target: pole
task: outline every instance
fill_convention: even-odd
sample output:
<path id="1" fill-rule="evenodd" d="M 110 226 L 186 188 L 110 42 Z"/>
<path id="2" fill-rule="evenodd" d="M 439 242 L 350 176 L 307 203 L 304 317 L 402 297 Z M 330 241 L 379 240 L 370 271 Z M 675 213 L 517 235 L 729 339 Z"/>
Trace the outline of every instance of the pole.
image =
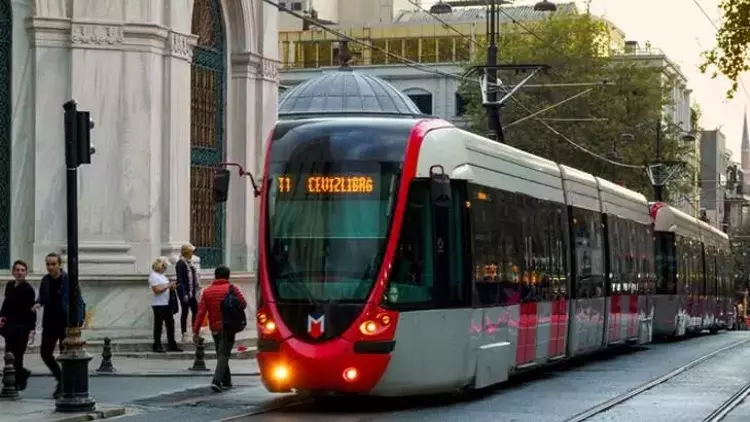
<path id="1" fill-rule="evenodd" d="M 659 167 L 660 174 L 657 177 L 654 184 L 654 197 L 656 202 L 663 202 L 663 191 L 664 185 L 662 180 L 660 180 L 663 169 L 662 167 Z M 661 118 L 658 118 L 656 125 L 656 163 L 661 163 L 662 159 L 661 154 Z"/>
<path id="2" fill-rule="evenodd" d="M 487 51 L 487 59 L 488 73 L 487 77 L 488 85 L 488 101 L 491 105 L 488 105 L 488 137 L 501 143 L 505 143 L 504 135 L 499 112 L 497 103 L 497 92 L 496 88 L 497 76 L 498 48 L 496 41 L 497 25 L 497 0 L 490 0 L 489 9 L 487 14 L 489 43 Z"/>
<path id="3" fill-rule="evenodd" d="M 68 245 L 67 249 L 68 293 L 69 298 L 68 309 L 68 320 L 66 336 L 63 342 L 64 349 L 58 359 L 62 366 L 62 393 L 56 403 L 56 410 L 62 412 L 86 412 L 94 409 L 95 401 L 88 394 L 88 364 L 92 358 L 85 350 L 85 343 L 81 336 L 81 329 L 78 325 L 79 316 L 78 311 L 79 278 L 78 241 L 77 170 L 79 164 L 78 155 L 78 114 L 76 102 L 72 100 L 65 103 L 63 107 L 65 111 L 64 120 L 66 151 L 66 169 L 67 235 Z"/>

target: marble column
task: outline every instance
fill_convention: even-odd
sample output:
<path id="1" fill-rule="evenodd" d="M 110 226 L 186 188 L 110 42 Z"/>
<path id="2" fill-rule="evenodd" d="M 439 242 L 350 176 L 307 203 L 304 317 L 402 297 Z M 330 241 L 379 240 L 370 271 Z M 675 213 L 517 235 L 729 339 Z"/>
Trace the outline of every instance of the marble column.
<path id="1" fill-rule="evenodd" d="M 28 63 L 30 75 L 29 92 L 30 143 L 26 147 L 32 155 L 20 159 L 25 167 L 13 167 L 22 171 L 14 174 L 14 193 L 16 188 L 31 191 L 14 199 L 13 207 L 20 211 L 13 215 L 13 226 L 23 223 L 24 216 L 33 215 L 33 221 L 25 222 L 33 229 L 33 259 L 32 268 L 34 272 L 45 272 L 43 256 L 50 252 L 61 252 L 66 242 L 65 172 L 62 104 L 71 97 L 70 68 L 70 23 L 63 0 L 56 1 L 34 2 L 30 11 L 31 17 L 25 22 L 30 46 Z M 14 15 L 19 9 L 14 1 Z M 14 234 L 16 241 L 21 241 L 18 234 Z M 27 166 L 32 166 L 33 170 L 23 170 Z M 33 194 L 33 203 L 28 202 Z M 33 177 L 22 180 L 31 175 L 33 171 Z"/>
<path id="2" fill-rule="evenodd" d="M 197 37 L 191 34 L 192 10 L 192 2 L 184 0 L 166 0 L 164 22 L 170 29 L 167 49 L 163 58 L 163 129 L 161 145 L 162 153 L 162 172 L 161 195 L 163 199 L 161 221 L 161 254 L 170 257 L 174 262 L 178 259 L 181 245 L 189 242 L 190 234 L 190 173 L 191 135 L 190 130 L 191 102 L 190 93 L 191 65 L 194 47 L 197 43 Z"/>
<path id="3" fill-rule="evenodd" d="M 131 118 L 141 116 L 133 105 L 136 100 L 126 95 L 134 89 L 144 89 L 128 79 L 128 71 L 134 67 L 126 60 L 124 3 L 117 0 L 73 1 L 71 21 L 71 97 L 77 101 L 80 109 L 91 111 L 96 127 L 92 133 L 92 142 L 96 147 L 96 153 L 92 158 L 92 163 L 79 168 L 79 256 L 81 272 L 93 274 L 124 274 L 137 272 L 136 258 L 130 254 L 132 245 L 126 240 L 131 222 L 126 216 L 129 209 L 128 199 L 132 196 L 131 185 L 142 180 L 132 180 L 134 173 L 130 160 L 149 163 L 149 156 L 132 157 L 128 155 L 139 142 L 149 143 L 148 133 L 138 133 L 146 125 Z M 149 80 L 147 74 L 139 76 L 143 85 Z M 142 198 L 148 198 L 146 189 Z M 140 134 L 143 138 L 135 139 Z"/>
<path id="4" fill-rule="evenodd" d="M 257 55 L 249 52 L 231 54 L 231 92 L 231 107 L 229 117 L 232 122 L 228 143 L 227 160 L 241 165 L 258 180 L 260 176 L 255 156 L 257 118 L 253 118 L 256 114 L 257 87 L 256 82 L 256 70 L 259 59 Z M 240 271 L 251 270 L 252 247 L 254 243 L 255 198 L 251 180 L 247 177 L 240 178 L 235 169 L 231 169 L 230 195 L 227 205 L 227 232 L 228 262 L 231 268 Z"/>

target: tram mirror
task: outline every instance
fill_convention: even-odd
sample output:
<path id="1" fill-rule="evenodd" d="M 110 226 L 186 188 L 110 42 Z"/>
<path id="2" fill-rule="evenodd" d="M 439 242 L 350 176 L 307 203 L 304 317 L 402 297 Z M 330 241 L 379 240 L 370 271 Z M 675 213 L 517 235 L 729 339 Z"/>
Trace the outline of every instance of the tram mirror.
<path id="1" fill-rule="evenodd" d="M 431 194 L 434 205 L 440 207 L 449 207 L 451 203 L 451 192 L 450 179 L 448 175 L 434 173 L 430 175 Z"/>
<path id="2" fill-rule="evenodd" d="M 213 179 L 213 194 L 215 202 L 226 202 L 228 198 L 228 193 L 230 177 L 230 171 L 227 169 L 219 169 L 214 172 Z"/>

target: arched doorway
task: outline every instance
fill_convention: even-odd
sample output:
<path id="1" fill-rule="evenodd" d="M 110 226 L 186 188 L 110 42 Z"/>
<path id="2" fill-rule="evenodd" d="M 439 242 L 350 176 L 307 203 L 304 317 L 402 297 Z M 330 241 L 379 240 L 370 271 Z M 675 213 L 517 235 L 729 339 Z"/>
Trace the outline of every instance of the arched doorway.
<path id="1" fill-rule="evenodd" d="M 11 82 L 12 56 L 12 21 L 11 0 L 0 0 L 0 269 L 10 268 L 10 226 L 11 194 L 10 188 L 11 180 L 11 143 L 12 121 L 11 117 L 12 111 Z"/>
<path id="2" fill-rule="evenodd" d="M 191 242 L 197 247 L 196 254 L 201 257 L 201 267 L 212 268 L 222 263 L 224 259 L 225 223 L 225 214 L 224 205 L 215 203 L 213 199 L 212 186 L 212 176 L 213 166 L 225 159 L 225 117 L 226 65 L 226 33 L 223 21 L 220 0 L 194 0 L 192 20 L 192 33 L 198 36 L 198 44 L 194 52 L 191 75 Z"/>

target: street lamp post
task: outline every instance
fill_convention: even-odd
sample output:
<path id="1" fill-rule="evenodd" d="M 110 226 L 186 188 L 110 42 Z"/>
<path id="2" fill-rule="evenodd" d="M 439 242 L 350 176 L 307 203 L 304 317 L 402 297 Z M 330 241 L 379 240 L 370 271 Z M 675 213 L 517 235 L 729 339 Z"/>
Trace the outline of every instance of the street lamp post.
<path id="1" fill-rule="evenodd" d="M 429 14 L 447 14 L 452 13 L 452 7 L 487 5 L 486 21 L 488 42 L 487 53 L 487 84 L 489 88 L 487 95 L 488 138 L 505 144 L 505 138 L 502 126 L 499 107 L 497 103 L 497 78 L 499 49 L 497 43 L 497 36 L 499 24 L 498 16 L 499 6 L 508 3 L 506 0 L 486 0 L 474 0 L 446 1 L 440 0 L 430 8 Z M 533 6 L 535 11 L 544 12 L 553 12 L 557 10 L 557 6 L 548 0 L 541 0 Z"/>
<path id="2" fill-rule="evenodd" d="M 654 198 L 656 202 L 664 202 L 664 188 L 666 184 L 677 169 L 687 164 L 682 161 L 665 161 L 662 156 L 662 122 L 660 116 L 656 122 L 656 134 L 655 159 L 650 165 L 646 166 L 646 169 L 654 190 Z M 696 137 L 692 133 L 683 130 L 672 123 L 671 125 L 678 129 L 682 134 L 681 140 L 685 143 L 691 143 L 695 141 Z M 622 138 L 628 138 L 635 141 L 635 136 L 631 133 L 626 133 L 621 135 Z M 672 166 L 671 171 L 667 171 L 666 166 Z M 634 126 L 640 127 L 648 122 Z"/>
<path id="3" fill-rule="evenodd" d="M 656 144 L 655 148 L 656 156 L 656 163 L 662 164 L 661 147 L 661 118 L 658 118 L 656 124 Z M 663 202 L 664 185 L 665 181 L 653 184 L 654 192 L 654 198 L 656 202 Z M 660 172 L 664 170 L 660 168 Z"/>
<path id="4" fill-rule="evenodd" d="M 501 129 L 502 124 L 498 107 L 495 103 L 497 102 L 497 90 L 495 86 L 497 81 L 497 75 L 498 47 L 496 41 L 497 7 L 496 0 L 490 0 L 489 9 L 487 14 L 488 36 L 489 43 L 487 49 L 487 59 L 488 73 L 487 78 L 488 86 L 491 87 L 488 93 L 488 100 L 492 105 L 488 106 L 488 137 L 501 143 L 505 143 L 504 133 Z"/>

